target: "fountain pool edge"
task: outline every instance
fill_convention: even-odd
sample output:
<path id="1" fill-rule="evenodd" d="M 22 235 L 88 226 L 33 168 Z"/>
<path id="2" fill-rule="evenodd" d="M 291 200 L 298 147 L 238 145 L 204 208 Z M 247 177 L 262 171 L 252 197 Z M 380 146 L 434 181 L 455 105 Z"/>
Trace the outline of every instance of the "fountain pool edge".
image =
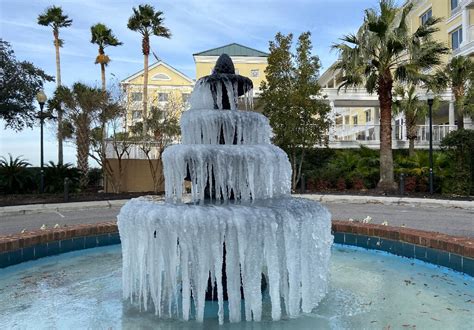
<path id="1" fill-rule="evenodd" d="M 382 251 L 399 256 L 416 259 L 436 265 L 445 267 L 474 277 L 474 239 L 412 229 L 369 224 L 356 223 L 344 221 L 332 221 L 332 233 L 334 237 L 334 243 Z M 0 236 L 0 269 L 24 262 L 63 253 L 84 249 L 116 244 L 120 244 L 120 238 L 115 220 L 96 224 L 78 225 L 62 228 L 28 232 L 27 233 L 5 236 Z"/>

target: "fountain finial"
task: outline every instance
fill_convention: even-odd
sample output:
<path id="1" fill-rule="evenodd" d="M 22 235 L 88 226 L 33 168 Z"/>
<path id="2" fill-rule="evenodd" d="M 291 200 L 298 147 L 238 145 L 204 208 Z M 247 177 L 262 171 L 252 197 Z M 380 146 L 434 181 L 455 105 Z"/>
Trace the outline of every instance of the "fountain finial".
<path id="1" fill-rule="evenodd" d="M 235 68 L 232 60 L 229 55 L 225 54 L 222 54 L 218 59 L 215 66 L 213 70 L 213 74 L 235 74 Z"/>
<path id="2" fill-rule="evenodd" d="M 199 109 L 206 109 L 227 110 L 225 109 L 237 110 L 239 97 L 244 96 L 245 109 L 252 109 L 253 85 L 252 80 L 246 77 L 236 74 L 234 65 L 231 57 L 227 54 L 221 54 L 218 59 L 211 75 L 200 78 L 196 84 L 191 101 L 192 108 Z M 211 96 L 206 98 L 206 95 Z"/>

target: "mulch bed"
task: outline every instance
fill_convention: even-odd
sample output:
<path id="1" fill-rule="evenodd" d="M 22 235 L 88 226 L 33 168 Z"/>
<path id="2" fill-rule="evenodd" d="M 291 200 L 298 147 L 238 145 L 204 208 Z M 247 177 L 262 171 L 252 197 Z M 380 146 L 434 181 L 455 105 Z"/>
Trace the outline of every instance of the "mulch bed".
<path id="1" fill-rule="evenodd" d="M 40 204 L 61 203 L 65 202 L 63 194 L 20 194 L 16 195 L 0 195 L 0 207 L 5 206 L 23 205 L 32 204 Z M 111 193 L 77 193 L 69 195 L 69 202 L 101 201 L 102 200 L 113 200 L 128 199 L 146 195 L 155 194 L 151 192 L 132 192 L 130 193 L 121 193 L 117 194 Z"/>

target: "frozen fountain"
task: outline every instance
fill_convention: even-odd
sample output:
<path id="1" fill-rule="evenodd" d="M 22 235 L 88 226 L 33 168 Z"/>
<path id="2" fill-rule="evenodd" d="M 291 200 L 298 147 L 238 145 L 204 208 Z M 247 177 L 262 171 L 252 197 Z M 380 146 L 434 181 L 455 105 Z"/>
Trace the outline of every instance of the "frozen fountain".
<path id="1" fill-rule="evenodd" d="M 247 78 L 235 74 L 234 66 L 229 56 L 221 55 L 212 74 L 199 79 L 191 97 L 191 109 L 182 114 L 181 123 L 183 144 L 171 146 L 163 154 L 166 202 L 159 202 L 150 197 L 133 198 L 122 209 L 118 217 L 123 259 L 123 296 L 147 311 L 151 307 L 159 317 L 203 321 L 207 291 L 212 290 L 218 301 L 217 317 L 221 325 L 224 321 L 224 310 L 228 309 L 229 322 L 240 322 L 243 313 L 246 321 L 261 321 L 263 295 L 269 295 L 272 320 L 311 312 L 326 294 L 329 258 L 332 239 L 329 212 L 317 202 L 290 196 L 291 167 L 286 154 L 279 148 L 270 143 L 271 130 L 267 117 L 252 111 L 252 82 Z M 262 294 L 262 275 L 267 285 Z M 237 110 L 239 103 L 246 110 Z"/>

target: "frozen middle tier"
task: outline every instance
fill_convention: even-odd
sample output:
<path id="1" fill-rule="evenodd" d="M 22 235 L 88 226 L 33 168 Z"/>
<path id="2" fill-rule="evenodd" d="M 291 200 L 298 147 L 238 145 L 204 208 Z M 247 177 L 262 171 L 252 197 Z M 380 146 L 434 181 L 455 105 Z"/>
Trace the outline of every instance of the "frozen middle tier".
<path id="1" fill-rule="evenodd" d="M 180 122 L 182 133 L 182 140 L 184 144 L 219 144 L 222 142 L 225 144 L 269 144 L 272 132 L 267 118 L 261 114 L 252 111 L 228 110 L 190 110 L 183 113 Z"/>
<path id="2" fill-rule="evenodd" d="M 237 199 L 245 201 L 285 196 L 290 195 L 291 177 L 291 166 L 285 152 L 276 146 L 268 144 L 254 145 L 183 145 L 170 146 L 165 150 L 162 157 L 164 168 L 166 199 L 169 200 L 180 201 L 184 193 L 184 181 L 187 176 L 191 183 L 192 202 L 204 201 L 206 188 L 210 191 L 215 191 L 216 198 L 225 200 L 230 199 L 232 195 Z"/>

